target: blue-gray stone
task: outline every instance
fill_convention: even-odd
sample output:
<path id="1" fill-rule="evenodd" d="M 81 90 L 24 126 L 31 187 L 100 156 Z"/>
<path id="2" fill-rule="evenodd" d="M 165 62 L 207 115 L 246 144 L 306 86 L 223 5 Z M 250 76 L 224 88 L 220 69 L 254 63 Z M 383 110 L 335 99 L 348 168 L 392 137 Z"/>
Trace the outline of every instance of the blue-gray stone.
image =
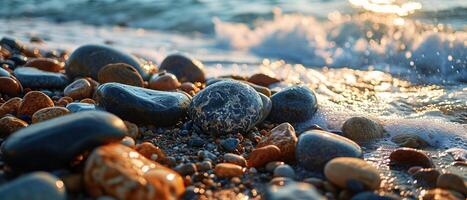
<path id="1" fill-rule="evenodd" d="M 311 130 L 303 133 L 299 136 L 298 141 L 296 148 L 296 158 L 300 165 L 306 169 L 316 171 L 322 172 L 324 167 L 327 162 L 334 158 L 339 157 L 362 157 L 362 151 L 359 145 L 352 141 L 346 138 L 329 132 L 318 130 Z"/>
<path id="2" fill-rule="evenodd" d="M 268 116 L 270 114 L 272 107 L 272 103 L 271 99 L 267 96 L 261 93 L 257 93 L 260 95 L 262 102 L 263 107 L 262 105 L 261 117 L 259 121 L 257 122 L 259 123 L 263 122 Z"/>
<path id="3" fill-rule="evenodd" d="M 265 194 L 265 200 L 325 200 L 326 198 L 319 194 L 317 190 L 311 185 L 306 183 L 297 183 L 293 182 L 291 183 L 286 184 L 283 186 L 279 186 L 273 185 L 269 187 Z"/>
<path id="4" fill-rule="evenodd" d="M 27 174 L 15 179 L 12 181 L 1 186 L 0 189 L 0 199 L 5 200 L 66 200 L 66 193 L 64 183 L 51 174 L 44 172 L 35 172 L 33 173 Z"/>
<path id="5" fill-rule="evenodd" d="M 84 103 L 79 103 L 73 102 L 75 103 L 71 103 L 67 104 L 66 108 L 71 112 L 74 113 L 78 112 L 87 111 L 98 110 L 98 109 L 94 104 Z"/>
<path id="6" fill-rule="evenodd" d="M 121 63 L 125 63 L 130 65 L 136 69 L 145 80 L 149 79 L 150 73 L 154 67 L 142 66 L 136 57 L 108 46 L 100 45 L 84 45 L 73 51 L 73 52 L 67 60 L 65 66 L 65 70 L 67 75 L 72 78 L 79 77 L 91 77 L 97 81 L 97 75 L 100 69 L 108 64 Z"/>
<path id="7" fill-rule="evenodd" d="M 63 88 L 67 86 L 69 82 L 69 80 L 66 75 L 59 73 L 49 72 L 30 67 L 19 67 L 14 70 L 13 74 L 20 82 L 24 88 Z"/>
<path id="8" fill-rule="evenodd" d="M 281 123 L 285 122 L 294 123 L 303 122 L 312 118 L 316 111 L 318 107 L 317 100 L 314 92 L 305 86 L 293 86 L 284 89 L 277 93 L 271 96 L 272 105 L 272 109 L 267 119 L 276 123 Z"/>
<path id="9" fill-rule="evenodd" d="M 179 92 L 170 92 L 146 89 L 144 88 L 126 85 L 118 83 L 107 83 L 98 87 L 95 96 L 98 105 L 106 110 L 115 114 L 126 120 L 138 123 L 149 124 L 153 124 L 159 126 L 167 126 L 175 124 L 185 117 L 191 100 L 189 96 Z"/>
<path id="10" fill-rule="evenodd" d="M 351 200 L 399 200 L 402 199 L 394 195 L 380 195 L 373 192 L 361 192 L 363 193 L 359 193 L 351 198 Z"/>
<path id="11" fill-rule="evenodd" d="M 6 70 L 0 67 L 0 77 L 10 77 L 11 74 Z"/>
<path id="12" fill-rule="evenodd" d="M 4 160 L 8 166 L 15 170 L 25 171 L 32 170 L 44 170 L 55 169 L 68 166 L 73 159 L 80 154 L 97 146 L 112 142 L 120 141 L 127 133 L 127 128 L 121 119 L 114 115 L 103 111 L 86 111 L 62 116 L 39 123 L 33 124 L 16 132 L 8 137 L 2 144 L 1 148 Z"/>
<path id="13" fill-rule="evenodd" d="M 261 120 L 263 104 L 260 96 L 252 87 L 238 81 L 228 80 L 215 83 L 207 87 L 194 96 L 189 108 L 189 115 L 195 125 L 200 128 L 203 132 L 216 134 L 243 133 L 254 127 Z"/>
<path id="14" fill-rule="evenodd" d="M 222 148 L 228 152 L 234 152 L 237 148 L 237 147 L 240 142 L 238 139 L 234 138 L 228 138 L 226 139 L 221 141 L 221 143 L 220 143 Z"/>

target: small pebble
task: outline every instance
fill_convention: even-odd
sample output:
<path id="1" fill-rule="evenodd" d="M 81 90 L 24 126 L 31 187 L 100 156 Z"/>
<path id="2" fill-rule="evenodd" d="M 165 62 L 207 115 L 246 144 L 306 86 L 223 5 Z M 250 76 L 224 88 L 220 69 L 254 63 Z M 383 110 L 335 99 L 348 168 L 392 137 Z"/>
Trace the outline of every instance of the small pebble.
<path id="1" fill-rule="evenodd" d="M 225 162 L 230 163 L 236 164 L 240 166 L 245 167 L 247 166 L 247 162 L 246 161 L 244 157 L 243 159 L 243 156 L 238 155 L 231 153 L 225 153 L 223 157 Z"/>
<path id="2" fill-rule="evenodd" d="M 78 100 L 91 97 L 93 92 L 93 89 L 91 85 L 88 80 L 84 79 L 78 79 L 67 86 L 64 90 L 64 95 L 67 96 L 68 96 L 75 100 Z"/>
<path id="3" fill-rule="evenodd" d="M 121 140 L 120 144 L 122 144 L 131 148 L 134 148 L 136 144 L 135 140 L 132 137 L 126 136 Z"/>
<path id="4" fill-rule="evenodd" d="M 216 165 L 214 170 L 217 177 L 223 178 L 227 178 L 239 176 L 243 175 L 245 169 L 238 165 L 230 163 L 220 163 Z"/>
<path id="5" fill-rule="evenodd" d="M 458 175 L 450 173 L 447 173 L 440 175 L 437 180 L 436 185 L 437 187 L 449 190 L 453 190 L 463 194 L 463 195 L 467 196 L 467 184 L 465 180 L 466 179 L 464 179 Z"/>
<path id="6" fill-rule="evenodd" d="M 10 115 L 8 115 L 1 118 L 0 119 L 0 137 L 4 137 L 8 136 L 13 133 L 20 129 L 28 126 L 28 123 L 22 120 Z"/>
<path id="7" fill-rule="evenodd" d="M 340 158 L 335 158 L 328 162 L 325 167 L 324 170 L 325 175 L 328 180 L 342 188 L 347 188 L 349 180 L 356 180 L 363 183 L 367 188 L 372 189 L 376 189 L 380 187 L 381 179 L 378 171 L 375 167 L 363 160 L 358 158 L 342 157 L 338 157 Z"/>
<path id="8" fill-rule="evenodd" d="M 265 167 L 266 170 L 270 172 L 274 172 L 274 169 L 279 166 L 285 164 L 284 162 L 280 161 L 271 161 L 273 162 L 268 162 Z"/>
<path id="9" fill-rule="evenodd" d="M 433 188 L 436 186 L 436 182 L 441 173 L 437 170 L 432 168 L 424 168 L 426 169 L 421 169 L 414 173 L 412 176 L 416 181 L 417 179 L 417 184 L 424 187 Z"/>
<path id="10" fill-rule="evenodd" d="M 396 165 L 406 167 L 419 166 L 425 168 L 434 168 L 434 165 L 431 159 L 423 152 L 422 151 L 410 148 L 404 148 L 406 147 L 402 148 L 399 148 L 395 150 L 390 154 L 389 158 L 392 163 Z"/>
<path id="11" fill-rule="evenodd" d="M 128 64 L 124 63 L 116 63 L 114 64 L 109 64 L 105 66 L 99 70 L 97 80 L 102 84 L 110 82 L 115 82 L 134 86 L 143 87 L 143 79 L 137 70 L 132 66 Z"/>
<path id="12" fill-rule="evenodd" d="M 179 173 L 184 176 L 189 175 L 191 175 L 197 172 L 197 166 L 195 164 L 191 163 L 187 164 L 180 164 L 173 169 Z"/>
<path id="13" fill-rule="evenodd" d="M 342 128 L 343 136 L 348 138 L 355 142 L 360 144 L 362 143 L 371 142 L 384 136 L 384 130 L 383 126 L 376 122 L 372 120 L 365 117 L 353 117 L 344 122 Z"/>
<path id="14" fill-rule="evenodd" d="M 295 179 L 295 172 L 293 168 L 289 165 L 285 164 L 281 165 L 280 165 L 275 168 L 273 173 L 274 177 L 287 177 L 293 179 Z"/>
<path id="15" fill-rule="evenodd" d="M 157 90 L 168 91 L 175 90 L 181 86 L 181 85 L 176 76 L 170 73 L 165 72 L 161 72 L 163 73 L 156 74 L 151 77 L 149 81 L 149 88 L 152 89 Z"/>
<path id="16" fill-rule="evenodd" d="M 261 167 L 272 161 L 277 161 L 281 159 L 280 154 L 281 156 L 281 152 L 280 150 L 277 146 L 273 145 L 268 145 L 263 147 L 254 149 L 250 154 L 248 158 L 248 162 L 247 162 L 249 167 Z"/>
<path id="17" fill-rule="evenodd" d="M 32 123 L 38 123 L 47 120 L 62 116 L 70 113 L 70 112 L 67 108 L 59 107 L 46 107 L 48 108 L 43 108 L 34 113 L 32 117 Z"/>
<path id="18" fill-rule="evenodd" d="M 37 91 L 32 91 L 30 92 L 29 92 L 24 96 L 22 101 L 18 109 L 18 116 L 22 116 L 24 115 L 30 117 L 36 112 L 42 108 L 53 107 L 54 105 L 53 101 L 45 94 L 41 92 Z"/>

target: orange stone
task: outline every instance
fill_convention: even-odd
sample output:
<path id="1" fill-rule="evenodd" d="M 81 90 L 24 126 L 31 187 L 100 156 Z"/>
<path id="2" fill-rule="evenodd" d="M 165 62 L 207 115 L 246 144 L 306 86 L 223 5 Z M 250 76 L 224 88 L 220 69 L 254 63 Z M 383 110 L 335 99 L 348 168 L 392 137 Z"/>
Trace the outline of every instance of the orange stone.
<path id="1" fill-rule="evenodd" d="M 1 118 L 0 119 L 0 136 L 3 137 L 7 136 L 18 130 L 27 126 L 29 124 L 22 120 L 10 115 L 8 115 Z"/>
<path id="2" fill-rule="evenodd" d="M 434 164 L 430 158 L 422 151 L 416 149 L 408 148 L 398 148 L 390 154 L 389 158 L 392 163 L 398 165 L 400 165 L 408 167 L 419 166 L 425 168 L 435 168 Z"/>
<path id="3" fill-rule="evenodd" d="M 295 151 L 296 145 L 298 140 L 293 126 L 286 122 L 279 125 L 271 130 L 271 132 L 267 135 L 258 143 L 257 148 L 269 145 L 274 145 L 278 147 L 281 151 L 280 160 L 285 161 L 291 161 L 295 160 Z"/>
<path id="4" fill-rule="evenodd" d="M 267 87 L 271 84 L 275 83 L 280 82 L 280 80 L 273 77 L 269 76 L 265 74 L 255 74 L 251 76 L 247 81 L 261 86 Z"/>
<path id="5" fill-rule="evenodd" d="M 89 81 L 85 79 L 79 79 L 77 80 L 76 80 L 67 86 L 64 90 L 64 95 L 67 96 L 71 97 L 73 99 L 77 100 L 87 98 L 92 96 L 93 90 L 93 89 Z"/>
<path id="6" fill-rule="evenodd" d="M 51 119 L 65 115 L 70 113 L 70 112 L 67 108 L 61 107 L 48 107 L 39 110 L 33 114 L 32 118 L 32 122 L 33 124 L 36 123 Z"/>
<path id="7" fill-rule="evenodd" d="M 227 178 L 242 176 L 245 170 L 244 168 L 238 165 L 230 163 L 220 163 L 216 165 L 214 170 L 217 177 L 222 178 Z"/>
<path id="8" fill-rule="evenodd" d="M 54 104 L 50 97 L 49 97 L 45 94 L 39 91 L 32 91 L 30 92 L 29 92 L 24 96 L 22 101 L 18 109 L 18 116 L 25 115 L 31 117 L 34 113 L 43 108 L 52 107 L 54 106 Z"/>
<path id="9" fill-rule="evenodd" d="M 25 66 L 29 67 L 33 67 L 42 70 L 52 72 L 59 72 L 63 69 L 64 65 L 58 61 L 53 59 L 47 58 L 36 58 L 28 61 L 25 65 Z"/>
<path id="10" fill-rule="evenodd" d="M 181 90 L 191 95 L 192 95 L 196 94 L 199 90 L 199 88 L 194 84 L 190 82 L 185 82 L 181 84 L 180 87 Z"/>
<path id="11" fill-rule="evenodd" d="M 279 148 L 277 146 L 273 145 L 268 145 L 266 146 L 254 149 L 250 154 L 248 158 L 248 162 L 247 162 L 249 167 L 261 167 L 272 161 L 277 161 L 281 159 L 281 152 Z"/>
<path id="12" fill-rule="evenodd" d="M 23 89 L 19 81 L 15 80 L 14 78 L 6 77 L 0 77 L 0 92 L 1 94 L 5 94 L 11 96 L 15 96 L 19 95 L 22 91 Z"/>
<path id="13" fill-rule="evenodd" d="M 161 163 L 165 163 L 166 161 L 166 156 L 165 154 L 160 148 L 149 142 L 144 142 L 136 146 L 136 151 L 137 151 L 145 157 L 151 160 L 155 160 L 157 162 Z"/>
<path id="14" fill-rule="evenodd" d="M 143 87 L 143 79 L 136 69 L 132 66 L 124 63 L 118 63 L 114 64 L 109 64 L 100 69 L 98 73 L 98 81 L 102 84 L 110 82 L 115 82 L 134 86 Z"/>
<path id="15" fill-rule="evenodd" d="M 104 195 L 111 196 L 117 199 L 123 200 L 130 199 L 167 200 L 177 199 L 184 193 L 185 189 L 182 177 L 176 172 L 170 169 L 148 159 L 134 150 L 126 146 L 119 144 L 108 144 L 110 145 L 101 146 L 95 149 L 86 161 L 84 172 L 84 181 L 86 189 L 89 195 L 96 198 Z"/>
<path id="16" fill-rule="evenodd" d="M 170 73 L 164 72 L 154 75 L 150 78 L 149 83 L 149 87 L 150 89 L 166 91 L 174 90 L 180 87 L 180 85 L 181 85 L 176 76 Z"/>
<path id="17" fill-rule="evenodd" d="M 0 117 L 2 117 L 7 114 L 12 114 L 16 115 L 16 114 L 21 103 L 22 99 L 18 97 L 13 97 L 15 98 L 12 98 L 7 101 L 0 106 Z"/>
<path id="18" fill-rule="evenodd" d="M 96 104 L 96 103 L 93 99 L 87 98 L 83 99 L 79 102 L 81 103 Z"/>

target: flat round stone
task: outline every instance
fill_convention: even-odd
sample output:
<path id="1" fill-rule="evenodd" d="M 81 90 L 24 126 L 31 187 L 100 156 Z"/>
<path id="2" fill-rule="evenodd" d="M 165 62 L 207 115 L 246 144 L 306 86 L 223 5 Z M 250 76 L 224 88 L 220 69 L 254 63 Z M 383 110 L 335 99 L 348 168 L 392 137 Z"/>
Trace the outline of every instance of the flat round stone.
<path id="1" fill-rule="evenodd" d="M 273 122 L 280 123 L 286 122 L 293 123 L 302 122 L 311 119 L 317 110 L 318 106 L 316 97 L 313 91 L 305 86 L 295 86 L 286 88 L 275 94 L 271 96 L 272 105 L 272 109 L 267 119 Z"/>

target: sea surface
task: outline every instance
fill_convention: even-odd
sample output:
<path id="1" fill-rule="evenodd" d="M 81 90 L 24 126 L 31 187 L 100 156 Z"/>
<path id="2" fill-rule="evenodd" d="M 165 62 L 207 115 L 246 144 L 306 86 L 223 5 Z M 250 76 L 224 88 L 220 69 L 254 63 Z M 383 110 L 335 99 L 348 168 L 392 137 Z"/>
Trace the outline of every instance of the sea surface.
<path id="1" fill-rule="evenodd" d="M 12 36 L 27 42 L 33 36 L 45 39 L 44 44 L 32 44 L 44 49 L 66 49 L 71 51 L 79 45 L 93 43 L 111 45 L 159 64 L 167 54 L 178 52 L 197 58 L 203 62 L 209 77 L 231 74 L 250 75 L 261 72 L 283 79 L 282 83 L 272 86 L 274 90 L 298 83 L 307 85 L 315 91 L 318 97 L 319 109 L 315 117 L 304 125 L 315 123 L 327 129 L 339 129 L 344 121 L 352 116 L 363 115 L 381 121 L 390 136 L 409 133 L 420 135 L 433 146 L 435 156 L 442 157 L 448 154 L 443 150 L 456 147 L 467 150 L 467 0 L 416 0 L 412 1 L 394 0 L 299 0 L 295 1 L 277 0 L 232 0 L 228 1 L 214 0 L 53 0 L 0 0 L 0 36 Z M 395 146 L 386 139 L 367 159 L 379 162 L 387 150 Z M 465 166 L 460 174 L 467 177 Z M 410 182 L 401 180 L 410 187 Z"/>

